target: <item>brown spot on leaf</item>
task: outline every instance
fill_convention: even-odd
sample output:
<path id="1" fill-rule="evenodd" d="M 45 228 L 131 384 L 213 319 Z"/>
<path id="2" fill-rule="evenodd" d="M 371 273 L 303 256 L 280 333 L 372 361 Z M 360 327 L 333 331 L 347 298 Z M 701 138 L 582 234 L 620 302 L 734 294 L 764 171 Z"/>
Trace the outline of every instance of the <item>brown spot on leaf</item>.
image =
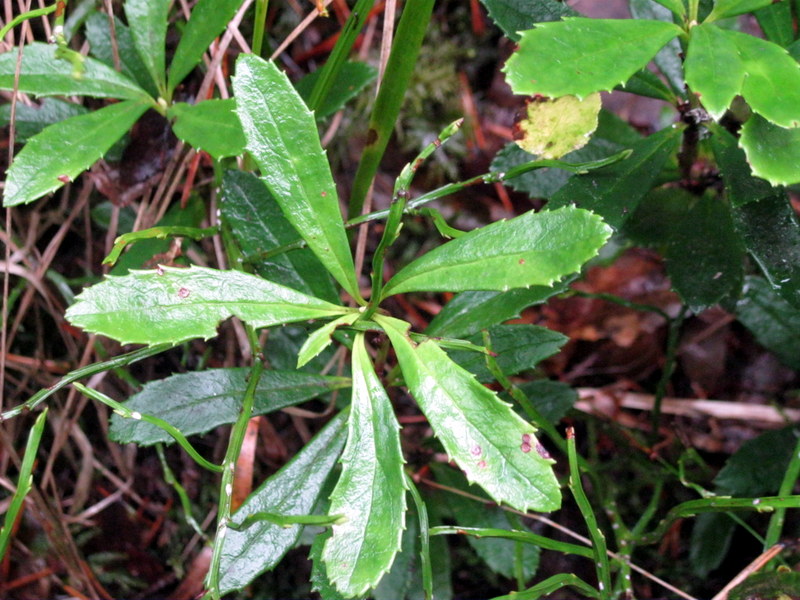
<path id="1" fill-rule="evenodd" d="M 372 128 L 370 128 L 367 133 L 367 140 L 366 138 L 367 145 L 371 145 L 377 142 L 378 138 L 378 134 L 376 130 Z"/>
<path id="2" fill-rule="evenodd" d="M 190 290 L 186 289 L 188 288 L 181 287 L 178 291 L 178 296 L 183 299 L 187 298 L 190 294 Z"/>

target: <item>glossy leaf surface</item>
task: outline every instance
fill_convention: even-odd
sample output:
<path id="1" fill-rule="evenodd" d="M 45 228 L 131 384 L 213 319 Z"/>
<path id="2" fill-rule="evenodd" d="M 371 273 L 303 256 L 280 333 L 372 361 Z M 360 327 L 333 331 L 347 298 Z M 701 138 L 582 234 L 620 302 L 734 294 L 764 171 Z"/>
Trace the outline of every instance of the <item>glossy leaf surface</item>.
<path id="1" fill-rule="evenodd" d="M 683 17 L 686 12 L 686 7 L 682 0 L 653 0 L 657 3 L 663 6 L 668 9 L 674 14 L 679 17 Z"/>
<path id="2" fill-rule="evenodd" d="M 425 332 L 427 335 L 457 338 L 465 338 L 481 330 L 518 317 L 523 309 L 534 304 L 541 304 L 551 297 L 567 290 L 569 282 L 558 282 L 551 287 L 539 286 L 510 290 L 506 292 L 480 291 L 469 291 L 459 294 L 444 307 L 432 320 Z"/>
<path id="3" fill-rule="evenodd" d="M 199 0 L 194 6 L 189 20 L 182 32 L 178 45 L 169 68 L 168 77 L 168 91 L 170 95 L 175 88 L 201 60 L 203 54 L 212 42 L 226 27 L 241 5 L 243 0 Z"/>
<path id="4" fill-rule="evenodd" d="M 651 135 L 632 146 L 633 153 L 629 158 L 609 166 L 592 171 L 584 175 L 573 176 L 551 199 L 549 205 L 554 208 L 574 203 L 582 207 L 597 213 L 612 227 L 619 228 L 636 208 L 639 202 L 648 192 L 669 158 L 675 153 L 680 142 L 681 128 L 671 126 Z"/>
<path id="5" fill-rule="evenodd" d="M 41 132 L 46 127 L 67 118 L 80 115 L 89 111 L 81 105 L 54 98 L 46 97 L 39 106 L 31 106 L 17 102 L 15 110 L 15 142 L 21 143 Z M 11 104 L 2 104 L 0 108 L 0 126 L 4 127 L 10 124 L 11 116 Z"/>
<path id="6" fill-rule="evenodd" d="M 241 55 L 237 62 L 237 71 L 233 85 L 237 102 L 237 109 L 247 140 L 247 148 L 259 166 L 263 178 L 287 218 L 303 237 L 325 267 L 352 297 L 360 298 L 348 242 L 329 165 L 320 144 L 315 120 L 285 75 L 272 63 L 251 55 Z"/>
<path id="7" fill-rule="evenodd" d="M 384 573 L 389 570 L 400 547 L 406 507 L 406 487 L 398 425 L 389 399 L 371 364 L 365 347 L 363 334 L 358 334 L 354 343 L 352 361 L 353 391 L 350 417 L 348 423 L 348 441 L 342 456 L 342 473 L 331 497 L 330 514 L 343 514 L 346 520 L 332 527 L 333 534 L 326 543 L 322 555 L 329 578 L 345 596 L 357 596 L 376 586 Z"/>
<path id="8" fill-rule="evenodd" d="M 685 94 L 685 75 L 683 65 L 686 48 L 682 48 L 678 39 L 674 38 L 655 54 L 653 61 L 671 88 L 681 96 Z M 646 19 L 661 21 L 672 24 L 675 20 L 675 14 L 669 7 L 661 6 L 654 0 L 628 0 L 628 6 L 632 17 L 637 20 Z M 647 67 L 638 73 L 651 73 L 657 81 L 660 77 L 651 72 Z M 673 98 L 668 100 L 673 106 L 676 102 L 673 94 Z M 678 4 L 683 4 L 683 0 L 672 0 Z M 679 17 L 678 22 L 682 22 Z"/>
<path id="9" fill-rule="evenodd" d="M 794 369 L 800 369 L 800 310 L 786 301 L 765 279 L 758 277 L 748 277 L 742 298 L 736 308 L 737 317 L 755 336 L 759 343 L 780 358 L 781 362 Z"/>
<path id="10" fill-rule="evenodd" d="M 506 290 L 536 285 L 549 286 L 563 277 L 579 270 L 582 264 L 595 255 L 609 237 L 611 231 L 598 216 L 584 210 L 567 207 L 557 211 L 529 212 L 508 221 L 500 221 L 472 231 L 429 252 L 403 268 L 385 285 L 384 296 L 411 291 L 424 291 Z"/>
<path id="11" fill-rule="evenodd" d="M 528 398 L 543 418 L 551 423 L 557 423 L 565 416 L 578 400 L 577 392 L 567 384 L 562 382 L 543 379 L 520 384 L 519 388 Z"/>
<path id="12" fill-rule="evenodd" d="M 93 165 L 108 149 L 124 135 L 148 108 L 146 104 L 132 100 L 110 105 L 93 112 L 72 117 L 51 125 L 29 140 L 16 157 L 7 173 L 3 202 L 4 206 L 13 206 L 30 202 L 59 188 Z"/>
<path id="13" fill-rule="evenodd" d="M 800 127 L 788 129 L 772 123 L 756 114 L 751 116 L 742 128 L 739 143 L 746 153 L 748 162 L 754 174 L 765 179 L 774 185 L 788 185 L 800 182 Z"/>
<path id="14" fill-rule="evenodd" d="M 211 99 L 192 105 L 185 103 L 175 103 L 168 109 L 168 117 L 175 119 L 173 130 L 176 136 L 196 149 L 205 151 L 215 159 L 239 155 L 243 153 L 246 141 L 236 111 L 235 99 Z"/>
<path id="15" fill-rule="evenodd" d="M 354 98 L 377 77 L 377 70 L 369 64 L 355 61 L 344 62 L 337 74 L 337 78 L 321 105 L 314 113 L 316 119 L 323 119 L 343 108 L 347 102 Z M 304 100 L 308 101 L 314 88 L 321 74 L 321 70 L 317 70 L 301 78 L 296 85 L 297 91 Z"/>
<path id="16" fill-rule="evenodd" d="M 345 413 L 340 413 L 321 431 L 284 467 L 255 490 L 233 516 L 234 523 L 240 523 L 249 515 L 259 512 L 277 513 L 284 515 L 305 515 L 311 512 L 345 442 L 346 422 Z M 301 532 L 301 526 L 295 525 L 287 528 L 273 523 L 261 521 L 241 531 L 226 529 L 220 569 L 220 589 L 224 593 L 243 588 L 264 571 L 275 567 L 287 551 L 294 546 Z"/>
<path id="17" fill-rule="evenodd" d="M 492 351 L 496 354 L 495 359 L 499 368 L 507 375 L 514 375 L 524 370 L 531 369 L 539 362 L 557 353 L 568 340 L 566 336 L 546 328 L 528 324 L 507 324 L 495 326 L 488 330 Z M 494 377 L 486 365 L 486 356 L 478 352 L 455 350 L 447 352 L 451 359 L 476 376 L 479 381 L 484 382 L 494 381 Z M 481 347 L 484 343 L 483 335 L 479 333 L 466 339 Z"/>
<path id="18" fill-rule="evenodd" d="M 99 61 L 86 57 L 82 58 L 83 72 L 79 78 L 73 76 L 73 68 L 69 61 L 56 57 L 57 46 L 41 43 L 32 43 L 24 47 L 18 88 L 20 92 L 41 96 L 64 96 L 79 95 L 138 100 L 152 102 L 151 97 L 133 81 Z M 0 54 L 0 90 L 14 90 L 14 83 L 18 50 Z M 64 52 L 74 52 L 65 48 Z"/>
<path id="19" fill-rule="evenodd" d="M 731 17 L 753 11 L 772 4 L 774 0 L 715 0 L 713 10 L 707 17 L 706 22 L 710 22 L 719 19 Z"/>
<path id="20" fill-rule="evenodd" d="M 239 415 L 246 388 L 249 368 L 227 368 L 177 374 L 144 385 L 141 391 L 133 395 L 125 404 L 130 410 L 158 417 L 168 422 L 187 436 L 206 432 L 221 424 L 233 423 Z M 317 375 L 290 371 L 267 370 L 263 373 L 255 392 L 253 415 L 265 414 L 307 401 L 336 389 L 342 389 L 350 386 L 349 378 Z M 115 414 L 111 418 L 110 437 L 119 443 L 136 443 L 140 445 L 151 445 L 158 442 L 169 443 L 175 441 L 164 430 L 139 420 L 127 419 Z"/>
<path id="21" fill-rule="evenodd" d="M 738 145 L 738 140 L 722 127 L 716 126 L 712 128 L 713 134 L 711 141 L 712 148 L 724 183 L 727 197 L 733 206 L 738 206 L 775 195 L 775 189 L 765 180 L 754 176 L 746 159 L 745 153 Z"/>
<path id="22" fill-rule="evenodd" d="M 301 368 L 318 355 L 327 347 L 332 343 L 332 335 L 337 327 L 353 324 L 359 317 L 358 312 L 345 315 L 327 323 L 310 334 L 309 336 L 298 352 L 297 369 Z"/>
<path id="23" fill-rule="evenodd" d="M 453 362 L 442 349 L 430 340 L 415 346 L 406 335 L 408 323 L 385 317 L 376 317 L 377 322 L 384 328 L 396 352 L 407 386 L 427 418 L 448 454 L 465 473 L 470 481 L 478 484 L 496 501 L 520 510 L 552 511 L 560 507 L 561 497 L 559 486 L 552 469 L 553 460 L 541 455 L 533 426 L 523 420 L 493 392 L 482 385 L 468 372 Z"/>
<path id="24" fill-rule="evenodd" d="M 284 215 L 280 207 L 262 180 L 250 173 L 228 169 L 223 176 L 221 211 L 222 219 L 230 228 L 248 262 L 254 266 L 259 274 L 269 280 L 334 303 L 339 301 L 338 293 L 329 275 L 315 255 L 307 248 L 293 250 L 266 258 L 258 258 L 259 254 L 299 240 L 301 236 Z"/>
<path id="25" fill-rule="evenodd" d="M 557 21 L 564 17 L 575 16 L 579 14 L 565 3 L 555 0 L 540 0 L 533 2 L 526 0 L 482 0 L 490 17 L 501 29 L 508 38 L 515 42 L 519 40 L 521 31 L 530 29 L 537 23 L 553 21 Z"/>
<path id="26" fill-rule="evenodd" d="M 741 234 L 747 249 L 773 288 L 792 305 L 800 310 L 800 223 L 785 193 L 777 193 L 770 197 L 735 208 L 733 213 L 736 226 Z"/>
<path id="27" fill-rule="evenodd" d="M 164 95 L 166 84 L 166 76 L 165 49 L 170 0 L 126 0 L 124 7 L 126 17 L 134 44 L 143 63 L 160 93 Z"/>
<path id="28" fill-rule="evenodd" d="M 746 74 L 744 65 L 740 58 L 735 44 L 720 28 L 709 24 L 704 24 L 692 28 L 685 65 L 686 81 L 692 90 L 700 95 L 701 102 L 711 116 L 717 119 L 721 118 L 730 105 L 734 97 L 740 93 Z"/>
<path id="29" fill-rule="evenodd" d="M 768 40 L 777 44 L 785 48 L 791 44 L 795 39 L 791 2 L 786 0 L 780 0 L 776 3 L 774 2 L 770 5 L 758 10 L 754 13 L 760 27 Z"/>
<path id="30" fill-rule="evenodd" d="M 643 68 L 664 45 L 683 31 L 678 26 L 666 22 L 647 20 L 615 20 L 568 18 L 560 22 L 544 23 L 522 34 L 518 49 L 508 61 L 504 69 L 513 91 L 518 94 L 551 96 L 573 95 L 583 98 L 594 92 L 612 90 L 616 85 L 623 84 L 636 72 Z"/>
<path id="31" fill-rule="evenodd" d="M 194 338 L 208 339 L 216 335 L 216 328 L 220 321 L 235 316 L 257 328 L 304 320 L 339 316 L 348 310 L 246 273 L 195 267 L 187 269 L 160 267 L 151 271 L 132 271 L 126 276 L 109 276 L 102 282 L 84 290 L 65 314 L 72 324 L 94 333 L 99 333 L 123 343 L 155 344 L 165 342 L 177 343 Z"/>

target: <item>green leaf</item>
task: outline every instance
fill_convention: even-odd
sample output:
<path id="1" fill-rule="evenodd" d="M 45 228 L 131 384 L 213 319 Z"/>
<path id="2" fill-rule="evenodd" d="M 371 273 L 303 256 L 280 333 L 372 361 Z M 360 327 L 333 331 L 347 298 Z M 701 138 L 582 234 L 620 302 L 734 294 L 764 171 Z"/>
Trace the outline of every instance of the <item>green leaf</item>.
<path id="1" fill-rule="evenodd" d="M 168 422 L 187 436 L 204 433 L 222 424 L 233 423 L 240 414 L 242 401 L 247 385 L 248 368 L 225 368 L 179 374 L 145 384 L 141 391 L 133 395 L 124 405 L 131 410 L 152 415 Z M 256 389 L 253 415 L 262 415 L 307 401 L 334 390 L 350 387 L 349 378 L 317 375 L 290 371 L 269 370 L 263 373 Z M 162 442 L 171 444 L 174 440 L 164 430 L 142 421 L 123 418 L 115 413 L 111 419 L 110 438 L 119 443 L 136 443 L 144 446 Z"/>
<path id="2" fill-rule="evenodd" d="M 800 309 L 790 304 L 762 277 L 747 277 L 743 295 L 736 308 L 737 317 L 754 335 L 760 344 L 773 353 L 785 364 L 794 369 L 800 369 Z"/>
<path id="3" fill-rule="evenodd" d="M 80 57 L 84 69 L 80 77 L 73 76 L 73 66 L 66 60 L 56 57 L 57 44 L 33 43 L 24 47 L 18 88 L 20 92 L 41 96 L 63 96 L 82 95 L 96 97 L 106 97 L 154 102 L 148 93 L 127 77 L 115 71 L 101 62 L 87 57 Z M 15 77 L 18 50 L 0 54 L 0 90 L 15 90 Z M 79 56 L 68 48 L 62 51 Z"/>
<path id="4" fill-rule="evenodd" d="M 323 119 L 343 108 L 346 103 L 357 96 L 364 88 L 375 80 L 377 76 L 377 69 L 363 62 L 349 61 L 344 63 L 336 76 L 337 78 L 331 88 L 331 92 L 327 95 L 319 108 L 313 112 L 317 120 Z M 306 103 L 309 99 L 322 71 L 317 70 L 301 78 L 296 84 L 296 89 Z"/>
<path id="5" fill-rule="evenodd" d="M 662 49 L 658 51 L 653 60 L 658 69 L 673 89 L 683 96 L 685 92 L 685 78 L 683 60 L 685 49 L 681 45 L 678 39 L 671 39 Z M 667 7 L 659 6 L 652 0 L 627 0 L 631 15 L 635 19 L 650 19 L 671 23 L 675 22 L 675 14 Z M 667 100 L 671 104 L 676 105 L 676 100 L 674 96 Z M 683 4 L 682 0 L 673 0 L 679 4 Z M 658 75 L 652 74 L 655 80 L 659 79 Z M 646 67 L 642 72 L 649 72 Z"/>
<path id="6" fill-rule="evenodd" d="M 468 291 L 459 294 L 444 307 L 430 323 L 425 333 L 431 336 L 458 338 L 465 338 L 481 330 L 518 317 L 523 309 L 533 305 L 543 303 L 551 297 L 566 292 L 569 281 L 557 282 L 553 287 L 539 286 L 510 290 L 506 292 Z"/>
<path id="7" fill-rule="evenodd" d="M 340 413 L 301 450 L 290 462 L 252 493 L 233 517 L 234 523 L 241 523 L 248 515 L 260 512 L 277 513 L 287 515 L 302 515 L 310 513 L 318 499 L 322 488 L 333 467 L 345 441 L 346 424 L 345 413 Z M 226 528 L 220 568 L 220 591 L 224 593 L 243 588 L 263 572 L 276 566 L 287 551 L 295 545 L 302 528 L 298 525 L 286 528 L 266 521 L 261 521 L 241 531 Z"/>
<path id="8" fill-rule="evenodd" d="M 692 527 L 690 551 L 689 559 L 693 573 L 698 577 L 704 578 L 712 571 L 719 567 L 727 554 L 730 548 L 734 531 L 738 525 L 725 512 L 699 514 Z"/>
<path id="9" fill-rule="evenodd" d="M 747 160 L 751 167 L 754 174 L 765 179 L 774 185 L 788 185 L 800 182 L 800 127 L 788 129 L 777 125 L 755 114 L 742 127 L 739 143 L 747 155 Z"/>
<path id="10" fill-rule="evenodd" d="M 173 130 L 177 137 L 199 150 L 204 150 L 216 160 L 226 157 L 237 156 L 244 152 L 246 140 L 236 112 L 236 104 L 234 99 L 211 99 L 192 105 L 185 103 L 175 103 L 168 110 L 168 118 L 175 119 Z"/>
<path id="11" fill-rule="evenodd" d="M 166 87 L 165 72 L 166 31 L 167 31 L 170 0 L 126 0 L 124 7 L 126 17 L 137 52 L 161 95 L 164 96 Z"/>
<path id="12" fill-rule="evenodd" d="M 200 267 L 182 268 L 161 267 L 151 271 L 132 271 L 126 276 L 109 276 L 102 282 L 84 290 L 65 314 L 69 322 L 90 332 L 103 334 L 124 344 L 135 343 L 152 345 L 164 342 L 176 343 L 197 338 L 208 339 L 216 335 L 216 327 L 220 321 L 235 316 L 257 328 L 304 320 L 339 316 L 349 310 L 254 276 L 236 271 L 222 271 Z"/>
<path id="13" fill-rule="evenodd" d="M 157 97 L 158 91 L 150 77 L 147 68 L 140 58 L 135 46 L 129 27 L 116 17 L 114 17 L 114 37 L 117 46 L 121 72 L 132 80 L 136 82 L 152 96 Z M 107 14 L 96 12 L 88 17 L 85 29 L 85 35 L 90 46 L 90 53 L 111 68 L 114 68 L 114 52 L 112 42 L 112 34 Z"/>
<path id="14" fill-rule="evenodd" d="M 734 220 L 748 251 L 755 260 L 772 287 L 785 299 L 796 308 L 800 308 L 800 224 L 785 193 L 776 193 L 775 195 L 733 209 Z"/>
<path id="15" fill-rule="evenodd" d="M 510 579 L 515 578 L 515 565 L 517 545 L 521 545 L 522 571 L 523 579 L 528 582 L 538 570 L 540 550 L 538 546 L 497 538 L 479 538 L 475 536 L 466 536 L 468 543 L 491 570 Z M 513 528 L 504 510 L 490 505 L 484 504 L 458 494 L 443 491 L 440 495 L 451 510 L 453 518 L 458 526 L 507 530 Z M 432 463 L 431 468 L 438 483 L 472 495 L 486 497 L 480 491 L 470 486 L 459 472 L 444 465 Z"/>
<path id="16" fill-rule="evenodd" d="M 721 494 L 747 497 L 775 494 L 779 488 L 792 456 L 797 440 L 797 433 L 793 425 L 779 430 L 766 432 L 753 439 L 747 441 L 727 460 L 725 465 L 713 481 Z"/>
<path id="17" fill-rule="evenodd" d="M 312 562 L 312 567 L 310 576 L 310 580 L 312 584 L 312 590 L 318 593 L 320 597 L 326 600 L 346 600 L 345 596 L 338 592 L 328 577 L 327 570 L 322 560 L 322 552 L 325 544 L 332 534 L 331 528 L 327 528 L 315 536 L 311 545 L 309 554 L 309 558 Z"/>
<path id="18" fill-rule="evenodd" d="M 683 31 L 672 23 L 649 20 L 611 20 L 576 18 L 568 18 L 563 21 L 542 24 L 531 30 L 523 32 L 518 49 L 503 67 L 513 91 L 518 94 L 551 96 L 573 95 L 583 98 L 594 92 L 612 90 L 617 84 L 622 84 L 649 62 L 660 48 Z M 542 57 L 554 57 L 558 60 L 543 60 Z"/>
<path id="19" fill-rule="evenodd" d="M 410 291 L 425 291 L 506 290 L 537 285 L 549 286 L 563 277 L 579 270 L 582 264 L 595 255 L 609 237 L 611 231 L 595 214 L 572 207 L 566 207 L 557 211 L 529 212 L 508 221 L 500 221 L 472 231 L 427 253 L 400 270 L 384 287 L 384 297 Z"/>
<path id="20" fill-rule="evenodd" d="M 88 113 L 87 109 L 81 105 L 53 98 L 45 98 L 39 106 L 31 106 L 17 102 L 15 116 L 15 142 L 23 143 L 40 132 L 48 126 L 71 117 Z M 11 104 L 2 104 L 0 108 L 0 127 L 4 127 L 10 124 L 11 114 Z"/>
<path id="21" fill-rule="evenodd" d="M 782 127 L 800 127 L 800 65 L 788 53 L 784 48 L 753 36 L 729 30 L 720 30 L 733 41 L 737 48 L 747 74 L 742 86 L 742 95 L 752 109 L 766 119 Z"/>
<path id="22" fill-rule="evenodd" d="M 264 349 L 265 356 L 269 356 L 270 363 L 273 368 L 284 370 L 293 370 L 297 368 L 297 359 L 300 349 L 309 337 L 308 325 L 288 325 L 279 328 L 273 329 L 267 339 Z M 317 373 L 321 372 L 333 357 L 335 349 L 329 346 L 307 364 L 299 369 L 301 372 Z"/>
<path id="23" fill-rule="evenodd" d="M 673 14 L 679 18 L 683 18 L 686 13 L 686 7 L 682 0 L 652 0 L 655 2 L 670 10 Z"/>
<path id="24" fill-rule="evenodd" d="M 49 126 L 36 136 L 32 137 L 15 158 L 7 173 L 3 204 L 8 207 L 30 202 L 59 188 L 91 166 L 119 139 L 124 135 L 147 109 L 147 104 L 130 100 L 107 106 L 97 111 L 72 117 Z"/>
<path id="25" fill-rule="evenodd" d="M 178 85 L 200 61 L 203 54 L 212 42 L 226 27 L 241 5 L 243 0 L 199 0 L 192 10 L 190 18 L 183 31 L 171 62 L 167 78 L 168 84 L 167 90 L 170 96 Z"/>
<path id="26" fill-rule="evenodd" d="M 779 1 L 756 11 L 755 15 L 759 25 L 764 33 L 767 39 L 785 48 L 789 46 L 794 40 L 794 31 L 791 5 L 788 0 L 779 0 Z"/>
<path id="27" fill-rule="evenodd" d="M 523 392 L 545 420 L 551 423 L 557 423 L 565 416 L 578 400 L 577 392 L 571 387 L 563 382 L 548 380 L 537 380 L 519 385 L 519 389 Z"/>
<path id="28" fill-rule="evenodd" d="M 344 522 L 333 525 L 333 534 L 325 544 L 322 556 L 330 580 L 345 596 L 357 596 L 376 586 L 384 573 L 389 570 L 400 547 L 406 507 L 406 487 L 398 425 L 389 399 L 372 367 L 365 347 L 363 334 L 358 334 L 354 343 L 352 360 L 353 382 L 352 408 L 348 424 L 348 441 L 342 456 L 342 473 L 331 497 L 330 514 L 341 514 L 345 516 Z"/>
<path id="29" fill-rule="evenodd" d="M 237 71 L 233 85 L 237 102 L 237 109 L 247 140 L 247 148 L 259 166 L 263 178 L 287 218 L 303 237 L 325 267 L 351 296 L 360 299 L 353 263 L 330 169 L 320 143 L 314 119 L 285 75 L 272 63 L 255 56 L 242 54 L 237 61 Z"/>
<path id="30" fill-rule="evenodd" d="M 735 96 L 741 93 L 743 83 L 746 76 L 745 66 L 738 53 L 737 48 L 732 39 L 718 27 L 710 24 L 704 24 L 692 28 L 685 66 L 686 80 L 692 91 L 700 95 L 701 102 L 710 115 L 716 119 L 720 119 L 730 105 Z"/>
<path id="31" fill-rule="evenodd" d="M 520 39 L 520 32 L 530 29 L 537 23 L 553 21 L 557 21 L 565 17 L 571 17 L 580 14 L 565 3 L 557 0 L 538 0 L 534 3 L 527 0 L 481 0 L 487 10 L 490 17 L 498 26 L 508 38 L 515 42 Z"/>
<path id="32" fill-rule="evenodd" d="M 767 197 L 775 195 L 776 191 L 768 182 L 760 178 L 754 177 L 743 150 L 738 145 L 738 140 L 725 129 L 718 126 L 712 126 L 713 135 L 711 141 L 713 152 L 723 180 L 727 197 L 733 206 L 738 206 Z"/>
<path id="33" fill-rule="evenodd" d="M 598 124 L 598 116 L 601 106 L 600 94 L 592 94 L 582 100 L 572 96 L 564 96 L 554 99 L 535 99 L 527 104 L 525 117 L 515 124 L 515 133 L 522 135 L 514 142 L 520 147 L 530 153 L 546 159 L 560 158 L 566 154 L 585 146 Z"/>
<path id="34" fill-rule="evenodd" d="M 339 301 L 337 290 L 331 278 L 315 255 L 307 248 L 299 249 L 262 259 L 257 257 L 260 253 L 296 242 L 301 236 L 286 218 L 264 182 L 251 173 L 235 170 L 227 170 L 223 176 L 221 211 L 222 219 L 230 228 L 248 262 L 254 266 L 259 274 L 267 279 L 334 303 Z"/>
<path id="35" fill-rule="evenodd" d="M 624 85 L 616 87 L 615 89 L 639 95 L 666 101 L 672 103 L 676 102 L 676 95 L 661 79 L 658 75 L 646 68 L 637 71 Z M 671 47 L 669 44 L 662 52 Z"/>
<path id="36" fill-rule="evenodd" d="M 407 338 L 408 323 L 377 315 L 375 320 L 384 328 L 396 352 L 407 386 L 427 418 L 448 454 L 465 473 L 470 481 L 478 484 L 496 501 L 523 511 L 530 509 L 545 512 L 559 509 L 561 502 L 560 488 L 552 469 L 553 460 L 543 456 L 534 434 L 535 428 L 521 418 L 493 392 L 482 385 L 469 373 L 456 364 L 431 339 L 416 346 Z"/>
<path id="37" fill-rule="evenodd" d="M 714 7 L 704 22 L 709 22 L 725 18 L 727 18 L 754 11 L 761 8 L 772 4 L 773 0 L 715 0 Z"/>
<path id="38" fill-rule="evenodd" d="M 678 127 L 668 127 L 632 145 L 633 154 L 627 159 L 583 175 L 574 176 L 550 199 L 549 206 L 553 208 L 575 204 L 599 214 L 611 227 L 618 228 L 622 226 L 629 216 L 636 208 L 640 200 L 647 194 L 669 158 L 675 153 L 680 142 L 682 129 Z"/>
<path id="39" fill-rule="evenodd" d="M 527 324 L 509 324 L 505 325 L 497 325 L 488 330 L 497 363 L 503 373 L 510 376 L 525 370 L 534 368 L 539 362 L 557 353 L 568 340 L 566 336 L 543 327 Z M 494 377 L 488 369 L 485 354 L 462 350 L 453 350 L 448 353 L 451 359 L 476 376 L 479 381 L 484 382 L 494 381 Z M 483 335 L 479 333 L 466 338 L 477 345 L 483 345 Z"/>
<path id="40" fill-rule="evenodd" d="M 299 369 L 321 353 L 327 347 L 332 343 L 331 337 L 336 328 L 345 325 L 352 325 L 360 316 L 358 312 L 348 314 L 327 323 L 313 332 L 307 339 L 298 352 L 297 367 Z"/>

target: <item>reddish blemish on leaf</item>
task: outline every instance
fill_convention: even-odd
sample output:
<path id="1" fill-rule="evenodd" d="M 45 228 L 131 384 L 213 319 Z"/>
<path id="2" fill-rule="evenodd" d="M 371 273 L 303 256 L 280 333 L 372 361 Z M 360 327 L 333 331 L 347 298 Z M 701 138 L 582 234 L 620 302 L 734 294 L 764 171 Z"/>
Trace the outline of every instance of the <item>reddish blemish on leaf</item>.
<path id="1" fill-rule="evenodd" d="M 478 456 L 481 454 L 482 450 L 480 446 L 476 445 L 471 448 L 471 452 L 474 456 Z"/>
<path id="2" fill-rule="evenodd" d="M 546 459 L 550 459 L 551 457 L 548 452 L 541 443 L 537 443 L 535 447 L 535 448 L 537 452 L 541 457 Z"/>
<path id="3" fill-rule="evenodd" d="M 521 258 L 518 262 L 520 265 L 524 265 L 525 263 L 525 259 Z"/>
<path id="4" fill-rule="evenodd" d="M 60 182 L 65 184 L 70 182 L 71 180 L 69 176 L 65 174 L 61 174 L 57 178 Z"/>
<path id="5" fill-rule="evenodd" d="M 190 294 L 190 290 L 186 289 L 188 288 L 181 287 L 178 291 L 178 296 L 181 298 L 187 298 Z"/>
<path id="6" fill-rule="evenodd" d="M 162 269 L 161 265 L 159 265 L 156 267 L 156 271 L 158 275 L 163 275 L 164 273 L 163 269 Z"/>
<path id="7" fill-rule="evenodd" d="M 326 191 L 322 191 L 321 193 L 321 197 L 325 197 L 327 196 L 327 192 Z"/>
<path id="8" fill-rule="evenodd" d="M 522 442 L 527 444 L 530 443 L 531 438 L 530 434 L 523 434 L 522 437 Z"/>
<path id="9" fill-rule="evenodd" d="M 487 466 L 485 461 L 484 460 L 480 460 L 482 461 L 479 461 L 477 466 L 481 468 L 485 468 Z"/>
<path id="10" fill-rule="evenodd" d="M 526 442 L 523 442 L 520 447 L 521 451 L 524 453 L 529 453 L 532 449 L 530 444 Z"/>

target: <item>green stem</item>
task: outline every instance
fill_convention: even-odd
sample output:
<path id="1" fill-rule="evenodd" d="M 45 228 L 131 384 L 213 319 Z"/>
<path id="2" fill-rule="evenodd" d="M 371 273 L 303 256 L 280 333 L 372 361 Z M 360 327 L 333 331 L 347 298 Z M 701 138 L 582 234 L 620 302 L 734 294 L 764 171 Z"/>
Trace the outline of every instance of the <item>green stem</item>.
<path id="1" fill-rule="evenodd" d="M 430 556 L 430 545 L 429 541 L 430 531 L 428 515 L 426 506 L 421 496 L 412 479 L 406 473 L 405 477 L 408 489 L 411 495 L 416 507 L 420 528 L 420 557 L 422 568 L 422 578 L 425 600 L 433 600 L 433 583 L 432 568 Z"/>
<path id="2" fill-rule="evenodd" d="M 537 546 L 543 549 L 560 552 L 566 555 L 576 555 L 591 559 L 594 557 L 594 552 L 588 547 L 556 540 L 527 531 L 508 530 L 504 529 L 451 526 L 439 526 L 430 529 L 430 535 L 467 535 L 479 538 L 494 538 L 505 539 Z"/>
<path id="3" fill-rule="evenodd" d="M 254 55 L 261 56 L 264 34 L 265 30 L 267 13 L 269 0 L 256 0 L 252 49 Z"/>
<path id="4" fill-rule="evenodd" d="M 332 526 L 343 521 L 344 516 L 340 514 L 334 515 L 285 515 L 260 511 L 248 515 L 241 523 L 230 523 L 228 528 L 238 531 L 242 531 L 259 522 L 268 522 L 273 523 L 285 528 L 289 528 L 297 524 L 324 527 Z"/>
<path id="5" fill-rule="evenodd" d="M 778 494 L 780 496 L 790 495 L 800 475 L 800 439 L 798 439 L 794 448 L 789 465 L 785 472 Z M 786 507 L 778 507 L 771 517 L 764 542 L 764 549 L 766 550 L 777 544 L 782 532 L 785 518 Z"/>
<path id="6" fill-rule="evenodd" d="M 219 227 L 215 226 L 204 228 L 200 228 L 184 226 L 159 226 L 143 230 L 128 233 L 118 236 L 115 240 L 112 250 L 102 263 L 111 265 L 115 264 L 124 249 L 129 243 L 145 239 L 165 239 L 168 237 L 188 237 L 195 240 L 200 240 L 214 235 L 219 233 Z"/>
<path id="7" fill-rule="evenodd" d="M 16 16 L 10 22 L 0 29 L 0 39 L 5 38 L 9 31 L 18 25 L 27 20 L 41 16 L 48 15 L 56 10 L 57 4 L 54 4 L 50 6 L 32 10 Z M 63 26 L 63 15 L 62 17 L 62 28 Z"/>
<path id="8" fill-rule="evenodd" d="M 192 514 L 192 507 L 187 493 L 183 487 L 175 477 L 166 460 L 163 448 L 163 444 L 159 443 L 155 446 L 162 468 L 165 480 L 175 490 L 179 497 L 186 521 L 192 528 L 202 539 L 207 540 L 208 536 L 204 533 Z"/>
<path id="9" fill-rule="evenodd" d="M 250 373 L 239 416 L 232 428 L 229 444 L 223 461 L 218 512 L 217 528 L 212 551 L 212 555 L 207 580 L 207 585 L 213 600 L 219 600 L 221 596 L 220 591 L 220 567 L 225 537 L 231 522 L 232 499 L 235 468 L 239 457 L 249 421 L 252 415 L 255 398 L 255 392 L 264 369 L 263 358 L 260 354 L 256 354 L 258 345 L 252 346 L 254 354 L 254 362 Z M 248 334 L 253 329 L 248 326 Z"/>
<path id="10" fill-rule="evenodd" d="M 660 422 L 662 401 L 666 393 L 668 385 L 674 371 L 676 362 L 680 330 L 684 320 L 687 310 L 687 306 L 682 306 L 680 313 L 673 319 L 669 320 L 668 336 L 664 367 L 655 391 L 652 418 L 652 436 L 657 439 Z"/>

